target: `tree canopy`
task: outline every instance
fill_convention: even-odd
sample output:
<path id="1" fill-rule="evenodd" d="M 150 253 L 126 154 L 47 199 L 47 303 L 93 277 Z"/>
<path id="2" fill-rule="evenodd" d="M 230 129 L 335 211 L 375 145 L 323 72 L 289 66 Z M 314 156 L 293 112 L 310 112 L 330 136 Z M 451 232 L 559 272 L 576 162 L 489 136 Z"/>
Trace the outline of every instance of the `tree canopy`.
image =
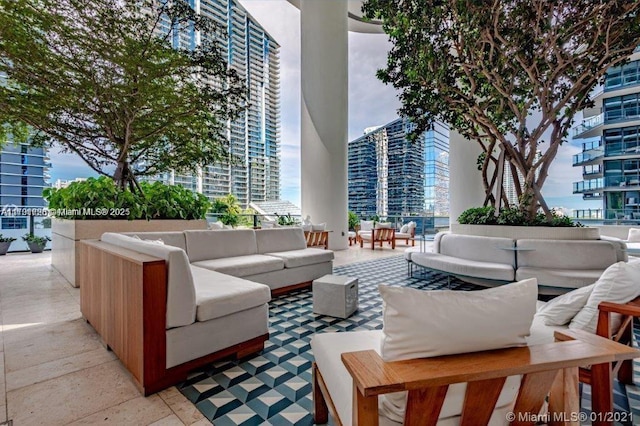
<path id="1" fill-rule="evenodd" d="M 221 43 L 226 37 L 213 21 L 196 13 L 185 0 L 160 1 L 156 0 L 0 0 L 0 102 L 0 142 L 8 140 L 24 141 L 28 136 L 34 145 L 60 145 L 64 151 L 77 153 L 96 173 L 113 177 L 121 187 L 139 188 L 135 176 L 153 175 L 171 169 L 181 172 L 194 171 L 203 165 L 229 160 L 227 122 L 239 116 L 245 107 L 246 89 L 236 72 L 227 65 Z M 182 37 L 192 31 L 195 38 L 185 41 Z M 173 41 L 181 37 L 181 46 L 174 49 Z M 199 36 L 201 44 L 190 42 Z"/>
<path id="2" fill-rule="evenodd" d="M 363 7 L 368 17 L 382 20 L 385 31 L 393 43 L 386 68 L 377 72 L 382 81 L 400 89 L 401 114 L 409 117 L 417 126 L 414 134 L 418 134 L 430 127 L 434 120 L 442 120 L 468 139 L 480 142 L 484 155 L 479 158 L 486 192 L 485 205 L 508 204 L 499 174 L 501 161 L 512 169 L 522 212 L 532 219 L 541 207 L 550 219 L 551 213 L 544 200 L 541 190 L 548 176 L 549 167 L 572 126 L 576 112 L 594 105 L 588 94 L 602 81 L 607 69 L 626 60 L 640 41 L 640 1 L 618 0 L 497 0 L 490 1 L 459 0 L 391 1 L 369 0 Z"/>

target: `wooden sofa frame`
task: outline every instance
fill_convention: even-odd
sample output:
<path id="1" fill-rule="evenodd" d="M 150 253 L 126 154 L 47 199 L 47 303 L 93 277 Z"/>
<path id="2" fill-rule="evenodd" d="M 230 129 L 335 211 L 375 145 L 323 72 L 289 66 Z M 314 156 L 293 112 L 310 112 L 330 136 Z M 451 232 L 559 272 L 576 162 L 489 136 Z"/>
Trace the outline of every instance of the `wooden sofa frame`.
<path id="1" fill-rule="evenodd" d="M 304 231 L 304 234 L 307 245 L 307 247 L 321 247 L 328 250 L 328 245 L 329 231 Z"/>
<path id="2" fill-rule="evenodd" d="M 262 350 L 269 334 L 263 335 L 171 368 L 166 368 L 166 316 L 167 294 L 167 270 L 165 261 L 143 254 L 97 241 L 81 241 L 80 246 L 80 274 L 79 278 L 82 315 L 97 332 L 108 349 L 113 351 L 131 374 L 137 387 L 146 396 L 185 380 L 189 371 L 221 359 L 231 357 L 242 358 Z"/>
<path id="3" fill-rule="evenodd" d="M 467 383 L 460 425 L 475 425 L 488 424 L 506 378 L 513 375 L 523 375 L 513 411 L 516 420 L 511 424 L 534 425 L 533 421 L 523 421 L 527 415 L 537 415 L 549 394 L 549 413 L 565 413 L 565 419 L 571 419 L 579 412 L 578 367 L 584 365 L 611 369 L 612 362 L 640 357 L 640 351 L 584 331 L 556 332 L 556 343 L 465 354 L 385 363 L 374 350 L 342 353 L 342 360 L 353 381 L 353 425 L 378 425 L 378 395 L 408 390 L 404 425 L 436 425 L 449 385 L 456 383 Z M 341 424 L 321 373 L 314 362 L 313 378 L 314 423 L 326 423 L 330 411 L 337 424 Z M 593 389 L 591 394 L 601 392 L 603 404 L 593 407 L 594 413 L 611 413 L 613 408 L 611 382 L 607 382 L 609 388 Z M 549 423 L 579 425 L 576 417 L 574 421 Z M 605 421 L 594 421 L 595 426 L 611 424 Z"/>

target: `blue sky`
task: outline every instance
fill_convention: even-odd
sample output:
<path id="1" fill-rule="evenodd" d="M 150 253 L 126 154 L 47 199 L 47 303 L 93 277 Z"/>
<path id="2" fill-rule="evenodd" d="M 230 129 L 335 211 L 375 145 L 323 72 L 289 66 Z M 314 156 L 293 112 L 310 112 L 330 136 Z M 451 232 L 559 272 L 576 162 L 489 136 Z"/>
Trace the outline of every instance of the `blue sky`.
<path id="1" fill-rule="evenodd" d="M 239 0 L 242 4 L 280 44 L 281 82 L 281 197 L 300 206 L 300 26 L 299 11 L 285 0 Z M 390 45 L 385 35 L 349 33 L 349 141 L 363 134 L 364 128 L 384 124 L 395 119 L 400 105 L 394 89 L 381 83 L 375 76 L 376 69 L 384 67 Z M 585 208 L 601 208 L 601 202 L 584 202 L 579 195 L 572 195 L 572 183 L 582 180 L 580 168 L 571 167 L 572 156 L 581 150 L 577 147 L 565 144 L 560 149 L 543 190 L 545 198 L 550 206 L 572 209 Z M 93 175 L 91 170 L 75 155 L 62 155 L 53 150 L 51 155 L 53 164 L 52 179 L 72 179 L 76 177 Z"/>

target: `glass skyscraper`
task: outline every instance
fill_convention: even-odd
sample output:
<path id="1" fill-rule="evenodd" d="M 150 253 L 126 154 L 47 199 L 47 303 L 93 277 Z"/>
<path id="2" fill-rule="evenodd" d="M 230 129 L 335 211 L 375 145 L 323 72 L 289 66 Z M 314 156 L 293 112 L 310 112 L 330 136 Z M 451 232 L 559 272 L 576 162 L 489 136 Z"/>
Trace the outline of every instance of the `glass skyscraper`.
<path id="1" fill-rule="evenodd" d="M 401 216 L 411 214 L 422 214 L 426 212 L 447 216 L 449 211 L 448 191 L 449 183 L 448 153 L 449 143 L 449 129 L 444 123 L 436 122 L 432 129 L 425 132 L 413 142 L 408 141 L 407 135 L 415 126 L 406 118 L 400 118 L 380 127 L 366 129 L 364 135 L 350 142 L 348 146 L 348 168 L 349 210 L 364 218 L 376 214 L 380 216 Z"/>
<path id="2" fill-rule="evenodd" d="M 249 95 L 248 107 L 238 119 L 228 124 L 229 150 L 239 160 L 239 164 L 218 164 L 208 166 L 195 175 L 181 175 L 174 173 L 164 173 L 156 178 L 167 183 L 178 184 L 206 195 L 212 199 L 231 193 L 235 195 L 241 204 L 246 207 L 252 201 L 277 200 L 280 193 L 280 116 L 279 45 L 236 0 L 190 0 L 191 5 L 197 13 L 210 18 L 226 30 L 227 39 L 222 41 L 224 54 L 230 67 L 236 70 L 247 86 Z M 192 28 L 172 29 L 167 21 L 163 31 L 172 31 L 174 48 L 193 48 L 213 34 L 201 34 Z"/>
<path id="3" fill-rule="evenodd" d="M 597 218 L 640 222 L 640 54 L 637 49 L 628 62 L 621 66 L 613 67 L 607 71 L 603 90 L 595 95 L 595 107 L 584 111 L 584 118 L 582 123 L 574 129 L 573 140 L 581 144 L 582 152 L 574 156 L 572 165 L 582 167 L 583 181 L 573 183 L 573 193 L 582 195 L 584 200 L 603 200 L 603 210 L 578 210 L 575 215 L 582 218 Z"/>

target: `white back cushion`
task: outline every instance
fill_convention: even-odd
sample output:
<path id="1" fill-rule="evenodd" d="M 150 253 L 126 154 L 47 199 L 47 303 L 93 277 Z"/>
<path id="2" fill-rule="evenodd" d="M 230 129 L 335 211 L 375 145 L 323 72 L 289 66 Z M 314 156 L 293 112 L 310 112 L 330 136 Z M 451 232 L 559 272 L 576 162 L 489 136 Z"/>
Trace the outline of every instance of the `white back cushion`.
<path id="1" fill-rule="evenodd" d="M 193 263 L 198 261 L 255 254 L 257 253 L 256 238 L 254 230 L 247 230 L 220 230 L 216 231 L 206 230 L 191 230 L 185 231 L 187 250 L 189 261 Z"/>
<path id="2" fill-rule="evenodd" d="M 122 233 L 122 235 L 135 236 L 139 237 L 142 240 L 162 240 L 164 244 L 176 247 L 186 251 L 186 245 L 184 233 L 181 231 L 173 231 L 169 232 L 138 232 Z"/>
<path id="3" fill-rule="evenodd" d="M 364 220 L 360 222 L 360 231 L 369 231 L 373 229 L 373 221 L 364 221 Z"/>
<path id="4" fill-rule="evenodd" d="M 618 261 L 616 249 L 616 245 L 608 241 L 596 240 L 555 240 L 533 239 L 518 239 L 517 246 L 531 251 L 518 251 L 518 267 L 537 267 L 555 269 L 584 269 L 603 270 Z"/>
<path id="5" fill-rule="evenodd" d="M 195 322 L 196 306 L 195 288 L 189 262 L 185 252 L 179 248 L 167 245 L 159 245 L 152 242 L 147 242 L 124 235 L 115 233 L 104 233 L 100 239 L 104 242 L 162 259 L 166 261 L 168 270 L 166 324 L 167 329 L 191 324 Z"/>
<path id="6" fill-rule="evenodd" d="M 448 233 L 441 236 L 439 242 L 439 253 L 459 258 L 471 260 L 506 264 L 513 265 L 515 261 L 514 251 L 501 249 L 506 248 L 513 247 L 514 243 L 513 239 L 507 238 L 476 236 L 472 236 Z M 520 258 L 520 252 L 517 257 Z"/>
<path id="7" fill-rule="evenodd" d="M 425 291 L 402 287 L 378 286 L 383 299 L 383 327 L 384 337 L 381 349 L 381 356 L 386 361 L 393 361 L 471 352 L 525 345 L 536 309 L 536 304 L 538 291 L 536 278 L 531 278 L 520 282 L 480 291 Z"/>
<path id="8" fill-rule="evenodd" d="M 598 307 L 599 303 L 605 301 L 619 303 L 627 303 L 640 295 L 640 263 L 631 263 L 619 262 L 612 265 L 604 271 L 602 275 L 595 284 L 593 289 L 586 304 L 574 317 L 569 326 L 570 329 L 579 329 L 595 333 L 598 319 Z M 610 326 L 615 333 L 621 325 L 621 317 L 614 313 Z"/>
<path id="9" fill-rule="evenodd" d="M 630 228 L 628 232 L 628 236 L 627 241 L 632 242 L 640 242 L 640 228 Z"/>
<path id="10" fill-rule="evenodd" d="M 403 225 L 401 226 L 403 227 L 401 227 L 399 232 L 402 233 L 408 233 L 409 231 L 409 225 L 407 224 Z"/>
<path id="11" fill-rule="evenodd" d="M 286 227 L 282 228 L 255 230 L 258 254 L 278 252 L 305 249 L 307 248 L 303 230 L 299 227 Z"/>

